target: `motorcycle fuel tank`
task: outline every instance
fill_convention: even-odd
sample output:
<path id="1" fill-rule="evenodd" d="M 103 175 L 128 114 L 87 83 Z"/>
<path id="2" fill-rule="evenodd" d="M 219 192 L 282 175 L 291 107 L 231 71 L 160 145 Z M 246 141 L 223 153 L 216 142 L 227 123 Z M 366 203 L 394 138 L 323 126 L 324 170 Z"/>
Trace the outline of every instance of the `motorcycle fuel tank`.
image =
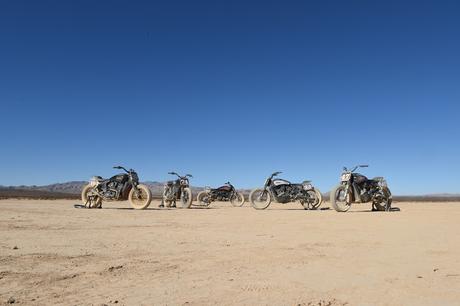
<path id="1" fill-rule="evenodd" d="M 284 185 L 290 185 L 290 182 L 286 180 L 280 179 L 275 179 L 274 181 L 273 179 L 273 183 L 275 186 Z"/>

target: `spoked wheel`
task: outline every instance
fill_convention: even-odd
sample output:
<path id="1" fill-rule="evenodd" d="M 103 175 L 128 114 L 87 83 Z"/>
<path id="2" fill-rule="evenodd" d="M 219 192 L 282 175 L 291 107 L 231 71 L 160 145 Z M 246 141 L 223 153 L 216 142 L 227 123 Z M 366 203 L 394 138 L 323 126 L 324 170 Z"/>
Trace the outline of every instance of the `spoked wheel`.
<path id="1" fill-rule="evenodd" d="M 102 208 L 102 199 L 98 196 L 92 194 L 92 191 L 93 187 L 89 184 L 82 189 L 81 198 L 83 203 L 86 208 Z"/>
<path id="2" fill-rule="evenodd" d="M 349 210 L 351 206 L 351 199 L 350 194 L 345 191 L 346 187 L 342 185 L 340 185 L 336 187 L 331 191 L 330 196 L 331 204 L 334 209 L 339 212 L 345 212 Z"/>
<path id="3" fill-rule="evenodd" d="M 389 188 L 385 187 L 383 187 L 383 198 L 379 201 L 375 201 L 374 200 L 373 205 L 377 211 L 390 211 L 391 209 L 392 200 L 392 196 L 390 191 Z"/>
<path id="4" fill-rule="evenodd" d="M 238 192 L 235 192 L 230 200 L 231 204 L 235 207 L 241 207 L 245 203 L 245 199 L 243 194 Z"/>
<path id="5" fill-rule="evenodd" d="M 138 184 L 140 185 L 137 185 L 137 189 L 133 187 L 130 192 L 128 198 L 132 207 L 135 209 L 139 209 L 139 210 L 147 208 L 150 205 L 152 197 L 151 194 L 150 189 L 146 186 L 142 184 Z"/>
<path id="6" fill-rule="evenodd" d="M 250 201 L 253 208 L 260 210 L 266 209 L 270 204 L 271 202 L 271 197 L 269 192 L 263 189 L 255 189 L 250 193 L 249 198 Z"/>
<path id="7" fill-rule="evenodd" d="M 181 207 L 182 208 L 190 208 L 193 199 L 192 198 L 192 193 L 191 189 L 187 187 L 186 189 L 185 187 L 181 193 L 180 201 Z"/>
<path id="8" fill-rule="evenodd" d="M 208 207 L 211 203 L 212 202 L 208 192 L 206 191 L 201 191 L 197 196 L 197 201 L 200 206 L 203 206 Z"/>
<path id="9" fill-rule="evenodd" d="M 305 210 L 315 210 L 319 208 L 322 203 L 322 196 L 321 192 L 318 189 L 314 188 L 312 189 L 307 191 L 309 198 L 301 202 Z"/>

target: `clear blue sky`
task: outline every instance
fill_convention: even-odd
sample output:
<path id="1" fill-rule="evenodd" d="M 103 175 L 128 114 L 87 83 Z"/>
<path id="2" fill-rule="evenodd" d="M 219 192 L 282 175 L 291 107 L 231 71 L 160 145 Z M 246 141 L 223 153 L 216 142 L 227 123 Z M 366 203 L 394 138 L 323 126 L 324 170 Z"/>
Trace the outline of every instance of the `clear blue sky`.
<path id="1" fill-rule="evenodd" d="M 229 180 L 239 187 L 251 188 L 262 184 L 271 172 L 282 169 L 284 178 L 296 181 L 311 179 L 325 192 L 335 185 L 343 165 L 369 163 L 370 167 L 362 173 L 371 176 L 385 176 L 395 194 L 418 194 L 460 191 L 460 143 L 460 1 L 63 1 L 0 1 L 0 98 L 1 108 L 0 185 L 43 184 L 73 180 L 85 180 L 96 174 L 108 176 L 113 174 L 112 165 L 121 164 L 138 170 L 141 180 L 168 180 L 168 170 L 195 174 L 192 184 L 217 186 Z"/>

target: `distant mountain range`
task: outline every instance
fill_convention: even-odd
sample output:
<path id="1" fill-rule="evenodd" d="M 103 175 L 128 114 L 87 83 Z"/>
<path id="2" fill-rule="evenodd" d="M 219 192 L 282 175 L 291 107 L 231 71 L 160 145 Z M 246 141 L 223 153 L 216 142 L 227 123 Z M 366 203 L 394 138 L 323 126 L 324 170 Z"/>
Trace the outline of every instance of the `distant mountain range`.
<path id="1" fill-rule="evenodd" d="M 68 182 L 39 186 L 34 185 L 30 186 L 23 185 L 15 186 L 0 186 L 0 198 L 16 198 L 20 197 L 25 198 L 48 198 L 52 199 L 73 198 L 79 198 L 82 188 L 89 182 L 85 181 L 72 181 Z M 416 195 L 394 196 L 394 200 L 405 201 L 460 201 L 460 194 L 439 193 L 441 194 Z M 161 197 L 163 190 L 164 182 L 148 181 L 142 183 L 149 187 L 154 197 Z M 205 188 L 202 187 L 192 186 L 192 190 L 195 196 Z M 323 195 L 325 200 L 329 200 L 329 192 L 325 192 Z M 249 189 L 239 190 L 248 195 L 250 191 Z"/>
<path id="2" fill-rule="evenodd" d="M 12 193 L 12 191 L 26 191 L 31 192 L 36 191 L 50 193 L 55 193 L 71 195 L 80 195 L 82 188 L 89 182 L 85 181 L 71 181 L 69 182 L 52 184 L 48 185 L 38 186 L 34 185 L 28 186 L 24 185 L 14 186 L 0 186 L 0 190 L 6 190 Z M 163 190 L 164 183 L 152 181 L 142 182 L 142 183 L 148 186 L 154 196 L 158 196 L 162 194 Z M 198 192 L 204 189 L 201 187 L 192 187 L 192 192 Z"/>

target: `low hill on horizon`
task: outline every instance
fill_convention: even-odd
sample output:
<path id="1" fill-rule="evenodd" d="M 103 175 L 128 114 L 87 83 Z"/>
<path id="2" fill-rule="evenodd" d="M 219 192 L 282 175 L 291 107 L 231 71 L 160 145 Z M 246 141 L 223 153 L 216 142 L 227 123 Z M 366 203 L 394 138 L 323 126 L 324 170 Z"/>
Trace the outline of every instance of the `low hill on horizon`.
<path id="1" fill-rule="evenodd" d="M 85 181 L 70 181 L 68 182 L 37 186 L 37 185 L 0 186 L 0 198 L 17 197 L 43 198 L 54 198 L 58 199 L 67 198 L 79 198 L 82 189 L 89 182 Z M 154 197 L 158 197 L 162 195 L 164 183 L 153 181 L 140 182 L 147 185 L 151 191 Z M 196 194 L 204 189 L 203 187 L 199 187 L 191 186 L 193 194 Z"/>
<path id="2" fill-rule="evenodd" d="M 68 182 L 58 183 L 38 186 L 34 185 L 4 186 L 0 186 L 0 199 L 11 198 L 31 198 L 38 199 L 42 198 L 57 199 L 62 199 L 66 198 L 75 199 L 80 197 L 81 189 L 89 182 L 85 181 L 70 181 Z M 437 194 L 417 195 L 394 195 L 394 200 L 399 201 L 460 201 L 460 194 L 442 193 Z M 163 190 L 164 182 L 151 181 L 141 182 L 148 186 L 154 197 L 161 197 Z M 202 191 L 205 187 L 191 186 L 192 190 L 195 196 L 198 192 Z M 247 197 L 251 189 L 240 189 Z M 329 200 L 329 192 L 324 192 L 323 195 L 325 200 Z"/>

